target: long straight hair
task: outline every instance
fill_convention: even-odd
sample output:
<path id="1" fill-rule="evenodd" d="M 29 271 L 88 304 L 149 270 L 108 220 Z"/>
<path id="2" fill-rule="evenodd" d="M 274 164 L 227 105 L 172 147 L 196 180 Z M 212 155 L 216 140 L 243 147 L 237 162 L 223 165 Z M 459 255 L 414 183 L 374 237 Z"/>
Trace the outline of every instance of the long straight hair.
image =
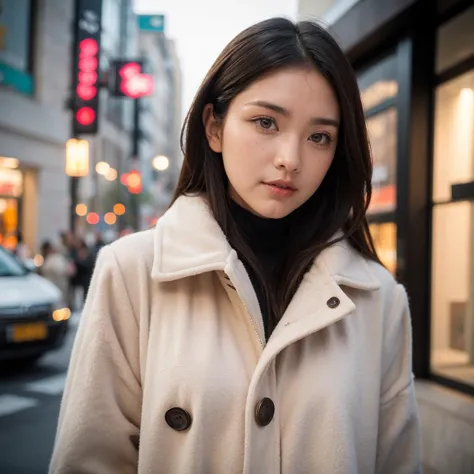
<path id="1" fill-rule="evenodd" d="M 270 314 L 268 323 L 271 329 L 275 327 L 294 295 L 306 272 L 318 255 L 327 247 L 344 238 L 364 257 L 379 262 L 367 224 L 366 213 L 371 197 L 372 163 L 364 115 L 356 78 L 352 68 L 338 44 L 325 29 L 316 23 L 305 21 L 295 23 L 283 18 L 274 18 L 259 23 L 243 31 L 227 45 L 209 71 L 197 93 L 185 120 L 181 136 L 181 144 L 184 160 L 172 203 L 181 195 L 201 194 L 206 197 L 211 210 L 233 248 L 243 256 L 257 276 L 263 288 Z M 222 155 L 211 150 L 207 140 L 203 120 L 203 110 L 207 104 L 212 104 L 216 118 L 224 119 L 232 100 L 254 82 L 266 75 L 290 67 L 312 68 L 324 76 L 337 96 L 341 114 L 338 142 L 334 159 L 321 185 L 309 200 L 294 212 L 294 224 L 298 229 L 290 238 L 284 263 L 275 276 L 266 275 L 260 262 L 248 244 L 230 212 L 227 177 L 223 166 Z M 332 239 L 338 230 L 343 232 L 337 239 Z"/>

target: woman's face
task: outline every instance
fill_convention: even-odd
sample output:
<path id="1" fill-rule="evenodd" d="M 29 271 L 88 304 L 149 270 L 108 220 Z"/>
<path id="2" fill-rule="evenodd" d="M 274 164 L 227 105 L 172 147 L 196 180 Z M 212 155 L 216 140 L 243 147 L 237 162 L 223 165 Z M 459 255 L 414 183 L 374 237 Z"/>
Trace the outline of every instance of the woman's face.
<path id="1" fill-rule="evenodd" d="M 229 181 L 230 196 L 239 204 L 259 216 L 276 219 L 284 217 L 298 208 L 313 195 L 320 185 L 332 162 L 336 149 L 340 119 L 339 106 L 332 88 L 323 76 L 313 69 L 293 68 L 278 71 L 255 82 L 233 99 L 223 121 L 218 121 L 213 117 L 211 104 L 207 106 L 204 112 L 207 139 L 212 150 L 222 154 L 224 167 Z"/>

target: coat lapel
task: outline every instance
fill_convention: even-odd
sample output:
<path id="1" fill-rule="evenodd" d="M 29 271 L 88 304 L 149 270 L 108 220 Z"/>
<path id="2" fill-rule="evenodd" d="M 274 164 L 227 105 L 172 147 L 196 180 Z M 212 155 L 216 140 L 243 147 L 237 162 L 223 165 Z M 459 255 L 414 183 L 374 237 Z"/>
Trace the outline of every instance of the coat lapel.
<path id="1" fill-rule="evenodd" d="M 223 271 L 228 275 L 239 296 L 253 320 L 259 335 L 263 338 L 263 323 L 257 298 L 247 273 L 213 216 L 205 200 L 198 196 L 193 197 L 181 196 L 157 223 L 154 244 L 154 259 L 152 269 L 152 278 L 157 281 L 170 281 L 212 271 Z M 365 291 L 376 290 L 381 286 L 366 260 L 344 240 L 333 245 L 321 253 L 307 273 L 283 317 L 268 342 L 261 363 L 265 364 L 287 345 L 327 326 L 348 315 L 355 309 L 355 305 L 340 286 L 346 286 Z M 328 304 L 331 298 L 337 298 L 337 306 Z"/>
<path id="2" fill-rule="evenodd" d="M 232 250 L 224 234 L 212 215 L 204 199 L 200 197 L 181 196 L 157 223 L 154 240 L 154 259 L 152 269 L 152 278 L 157 281 L 170 281 L 215 270 L 223 270 L 226 262 Z"/>

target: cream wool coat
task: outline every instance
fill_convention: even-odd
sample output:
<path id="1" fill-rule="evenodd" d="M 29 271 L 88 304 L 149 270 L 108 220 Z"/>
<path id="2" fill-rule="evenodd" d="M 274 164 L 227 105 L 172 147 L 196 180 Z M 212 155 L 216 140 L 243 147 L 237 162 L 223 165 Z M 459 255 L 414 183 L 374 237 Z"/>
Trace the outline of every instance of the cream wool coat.
<path id="1" fill-rule="evenodd" d="M 51 474 L 232 474 L 368 474 L 421 473 L 419 424 L 411 370 L 411 331 L 407 295 L 384 268 L 363 258 L 342 241 L 323 252 L 306 275 L 291 304 L 266 344 L 257 297 L 245 270 L 201 197 L 180 197 L 154 229 L 121 239 L 101 251 L 76 339 L 62 404 L 56 441 L 50 469 Z M 192 425 L 185 431 L 175 431 L 165 422 L 165 413 L 172 407 L 181 407 L 192 416 Z M 255 407 L 264 396 L 274 401 L 275 414 L 268 426 L 260 427 L 255 420 Z"/>

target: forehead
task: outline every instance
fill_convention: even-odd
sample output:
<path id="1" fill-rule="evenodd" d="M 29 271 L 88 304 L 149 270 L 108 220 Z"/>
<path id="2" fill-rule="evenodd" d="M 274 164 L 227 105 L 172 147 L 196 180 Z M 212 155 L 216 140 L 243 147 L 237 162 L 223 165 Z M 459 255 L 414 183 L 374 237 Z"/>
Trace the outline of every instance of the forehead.
<path id="1" fill-rule="evenodd" d="M 339 119 L 339 105 L 333 89 L 327 80 L 317 71 L 311 68 L 290 68 L 276 71 L 255 81 L 234 99 L 235 105 L 241 106 L 254 101 L 266 101 L 286 108 L 291 112 L 306 112 L 312 115 L 316 112 Z"/>

